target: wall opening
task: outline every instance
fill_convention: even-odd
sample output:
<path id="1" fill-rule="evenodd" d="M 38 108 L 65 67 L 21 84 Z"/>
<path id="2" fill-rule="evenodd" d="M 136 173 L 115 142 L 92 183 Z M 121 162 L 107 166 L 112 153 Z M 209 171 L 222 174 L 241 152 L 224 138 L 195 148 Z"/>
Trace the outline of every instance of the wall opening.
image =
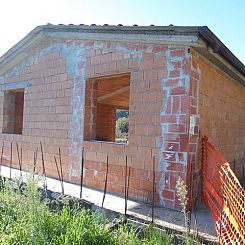
<path id="1" fill-rule="evenodd" d="M 117 109 L 116 112 L 116 136 L 115 141 L 121 143 L 128 143 L 128 139 L 129 121 L 129 111 L 127 110 Z"/>
<path id="2" fill-rule="evenodd" d="M 115 142 L 128 143 L 128 136 L 123 140 L 118 139 L 117 128 L 120 111 L 124 111 L 127 112 L 127 122 L 129 119 L 129 113 L 130 85 L 130 78 L 129 74 L 125 74 L 121 75 L 114 75 L 105 77 L 101 77 L 93 79 L 89 79 L 86 84 L 85 106 L 84 123 L 84 140 L 94 140 L 111 142 Z"/>
<path id="3" fill-rule="evenodd" d="M 9 134 L 22 134 L 23 126 L 23 120 L 24 100 L 24 89 L 20 89 L 18 90 L 12 90 L 6 91 L 4 92 L 3 113 L 3 124 L 2 133 Z"/>

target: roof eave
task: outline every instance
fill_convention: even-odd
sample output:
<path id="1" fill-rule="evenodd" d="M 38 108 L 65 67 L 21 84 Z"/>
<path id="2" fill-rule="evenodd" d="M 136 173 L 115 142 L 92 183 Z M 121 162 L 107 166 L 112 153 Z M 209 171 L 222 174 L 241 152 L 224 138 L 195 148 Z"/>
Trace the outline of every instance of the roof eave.
<path id="1" fill-rule="evenodd" d="M 220 55 L 226 60 L 233 66 L 245 77 L 245 67 L 241 61 L 228 49 L 212 31 L 206 26 L 201 26 L 203 27 L 198 27 L 198 32 L 200 37 L 212 48 L 214 54 L 215 53 L 216 53 Z"/>
<path id="2" fill-rule="evenodd" d="M 93 25 L 91 26 L 81 25 L 77 26 L 75 25 L 49 25 L 38 26 L 0 58 L 0 75 L 5 73 L 17 64 L 38 50 L 38 47 L 42 41 L 49 38 L 54 39 L 65 40 L 69 39 L 76 40 L 112 41 L 121 42 L 164 45 L 173 46 L 187 46 L 197 48 L 207 55 L 215 57 L 216 61 L 220 62 L 222 61 L 228 69 L 232 71 L 239 80 L 245 86 L 245 67 L 242 63 L 218 38 L 207 26 L 199 27 L 189 27 L 167 26 L 112 26 L 108 25 L 100 26 Z"/>
<path id="3" fill-rule="evenodd" d="M 33 51 L 45 38 L 45 33 L 42 28 L 38 26 L 22 39 L 15 45 L 10 49 L 1 57 L 0 58 L 0 75 L 4 74 L 5 72 L 9 70 L 17 64 L 29 56 Z"/>
<path id="4" fill-rule="evenodd" d="M 36 47 L 44 40 L 49 38 L 83 40 L 106 41 L 111 41 L 136 43 L 149 44 L 171 45 L 186 46 L 199 46 L 196 28 L 190 27 L 186 30 L 188 34 L 184 34 L 183 30 L 179 28 L 177 34 L 172 31 L 173 28 L 165 27 L 131 27 L 109 26 L 88 26 L 61 26 L 45 25 L 43 26 L 38 26 L 3 55 L 0 59 L 0 75 L 5 73 L 17 64 L 26 58 L 31 54 L 36 51 Z M 169 34 L 162 34 L 166 32 Z"/>

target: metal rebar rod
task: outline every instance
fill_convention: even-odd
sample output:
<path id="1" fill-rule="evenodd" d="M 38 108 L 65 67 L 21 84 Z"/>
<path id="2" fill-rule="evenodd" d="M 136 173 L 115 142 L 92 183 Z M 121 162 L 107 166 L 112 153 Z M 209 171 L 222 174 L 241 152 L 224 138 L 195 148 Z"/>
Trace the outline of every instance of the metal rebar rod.
<path id="1" fill-rule="evenodd" d="M 4 140 L 2 144 L 1 154 L 1 158 L 0 162 L 1 160 L 0 165 L 0 176 L 1 174 L 1 169 L 3 157 L 4 145 Z"/>
<path id="2" fill-rule="evenodd" d="M 59 146 L 59 156 L 60 170 L 62 185 L 62 193 L 64 196 L 64 180 L 63 173 L 62 162 L 61 151 Z"/>
<path id="3" fill-rule="evenodd" d="M 128 167 L 128 171 L 129 169 L 128 174 L 127 186 L 126 201 L 126 208 L 125 209 L 127 213 L 128 196 L 129 192 L 130 177 L 131 167 Z M 126 214 L 125 215 L 126 217 Z"/>
<path id="4" fill-rule="evenodd" d="M 131 167 L 129 166 L 128 170 L 129 168 L 128 177 L 127 191 L 127 198 L 128 200 L 129 187 L 130 181 Z"/>
<path id="5" fill-rule="evenodd" d="M 36 168 L 37 158 L 38 150 L 38 146 L 35 153 L 34 151 L 34 158 L 33 171 L 33 176 L 35 174 Z"/>
<path id="6" fill-rule="evenodd" d="M 40 142 L 40 146 L 42 161 L 43 172 L 44 178 L 44 188 L 47 189 L 46 173 L 44 158 L 43 150 L 41 140 Z"/>
<path id="7" fill-rule="evenodd" d="M 10 163 L 10 179 L 12 179 L 12 141 L 11 143 L 11 150 Z"/>
<path id="8" fill-rule="evenodd" d="M 152 164 L 153 177 L 152 192 L 152 215 L 151 219 L 152 217 L 151 222 L 153 225 L 154 221 L 154 208 L 155 204 L 154 206 L 155 202 L 155 156 L 153 156 L 153 166 Z"/>
<path id="9" fill-rule="evenodd" d="M 21 165 L 20 155 L 19 150 L 18 144 L 16 141 L 16 146 L 18 159 L 19 167 L 20 175 L 21 180 L 22 178 Z"/>
<path id="10" fill-rule="evenodd" d="M 54 158 L 57 171 L 59 180 L 60 181 L 62 193 L 63 193 L 63 187 L 60 173 L 57 162 L 55 155 L 54 154 Z"/>
<path id="11" fill-rule="evenodd" d="M 107 189 L 107 185 L 108 171 L 109 167 L 108 160 L 108 154 L 107 157 L 107 163 L 106 174 L 105 178 L 104 191 L 102 202 L 102 209 L 103 207 L 105 198 Z"/>
<path id="12" fill-rule="evenodd" d="M 23 161 L 22 154 L 22 147 L 20 150 L 20 171 L 22 172 L 22 162 L 23 164 L 22 159 Z M 22 175 L 22 174 L 21 172 L 21 177 Z"/>
<path id="13" fill-rule="evenodd" d="M 125 165 L 125 186 L 124 191 L 125 205 L 124 215 L 126 216 L 127 212 L 127 175 L 128 163 L 128 159 L 126 154 Z"/>
<path id="14" fill-rule="evenodd" d="M 81 169 L 80 184 L 80 199 L 82 199 L 82 193 L 83 185 L 83 181 L 84 167 L 84 148 L 82 148 L 82 156 Z"/>
<path id="15" fill-rule="evenodd" d="M 34 181 L 35 169 L 36 168 L 35 164 L 36 166 L 35 161 L 35 150 L 33 153 L 33 168 L 32 177 Z"/>

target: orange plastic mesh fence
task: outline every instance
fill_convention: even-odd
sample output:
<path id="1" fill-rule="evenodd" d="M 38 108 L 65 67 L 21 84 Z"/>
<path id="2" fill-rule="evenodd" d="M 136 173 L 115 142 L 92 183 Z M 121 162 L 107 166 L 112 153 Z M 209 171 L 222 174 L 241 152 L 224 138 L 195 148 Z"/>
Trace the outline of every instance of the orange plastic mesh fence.
<path id="1" fill-rule="evenodd" d="M 245 192 L 229 165 L 220 153 L 208 142 L 208 138 L 204 136 L 203 141 L 203 199 L 209 207 L 212 215 L 216 223 L 216 229 L 219 239 L 220 244 L 245 244 Z"/>

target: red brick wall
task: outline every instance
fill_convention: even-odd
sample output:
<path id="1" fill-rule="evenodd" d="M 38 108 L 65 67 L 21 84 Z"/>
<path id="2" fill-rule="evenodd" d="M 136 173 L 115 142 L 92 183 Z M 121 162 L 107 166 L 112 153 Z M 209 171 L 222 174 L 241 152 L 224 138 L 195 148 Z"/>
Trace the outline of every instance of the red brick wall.
<path id="1" fill-rule="evenodd" d="M 164 174 L 162 180 L 163 187 L 162 188 L 162 199 L 165 207 L 177 209 L 179 208 L 179 204 L 176 189 L 176 182 L 180 177 L 189 186 L 189 182 L 190 176 L 188 167 L 192 156 L 189 154 L 190 144 L 193 136 L 189 133 L 190 100 L 190 81 L 191 71 L 190 54 L 188 48 L 171 48 L 167 53 L 165 58 L 167 62 L 167 73 L 163 78 L 163 91 L 165 95 L 163 101 L 163 106 L 161 110 L 161 127 L 162 142 L 160 160 L 160 165 Z"/>
<path id="2" fill-rule="evenodd" d="M 113 171 L 118 168 L 119 173 L 114 173 L 115 177 L 114 186 L 118 185 L 117 179 L 125 165 L 125 156 L 129 157 L 128 164 L 131 168 L 130 196 L 140 200 L 149 200 L 153 197 L 150 189 L 152 185 L 152 174 L 153 156 L 156 156 L 157 187 L 162 174 L 158 165 L 160 134 L 161 130 L 160 121 L 160 111 L 162 104 L 161 80 L 164 74 L 165 58 L 154 56 L 156 52 L 166 52 L 166 47 L 156 47 L 122 44 L 126 49 L 122 52 L 120 46 L 110 47 L 111 43 L 103 43 L 104 49 L 97 48 L 97 44 L 88 42 L 86 56 L 86 79 L 104 75 L 131 73 L 130 90 L 132 94 L 130 102 L 130 144 L 126 145 L 90 142 L 91 148 L 85 148 L 85 166 L 96 173 L 100 173 L 100 163 L 104 163 L 96 157 L 105 157 L 105 153 L 109 155 L 109 171 Z M 78 151 L 80 139 L 75 133 L 79 131 L 71 119 L 74 113 L 82 109 L 72 100 L 74 77 L 69 76 L 67 69 L 68 65 L 59 52 L 52 52 L 45 54 L 41 53 L 37 56 L 28 59 L 18 66 L 18 72 L 5 77 L 4 83 L 9 84 L 28 81 L 29 86 L 25 89 L 24 118 L 22 135 L 4 134 L 0 136 L 5 143 L 4 155 L 6 165 L 10 159 L 10 147 L 11 141 L 13 146 L 13 166 L 18 167 L 18 160 L 16 146 L 16 141 L 23 150 L 23 167 L 27 169 L 32 168 L 34 151 L 38 148 L 38 155 L 37 170 L 42 173 L 42 168 L 40 148 L 40 141 L 42 142 L 47 175 L 57 177 L 56 167 L 54 161 L 54 154 L 58 154 L 58 147 L 61 147 L 64 175 L 65 179 L 80 183 L 80 157 L 82 151 Z M 94 177 L 85 172 L 85 183 L 91 183 L 90 187 L 102 187 L 94 182 Z M 83 92 L 83 88 L 76 88 L 75 92 L 81 99 Z M 78 74 L 82 74 L 85 64 L 78 64 Z M 70 134 L 74 134 L 74 141 L 71 146 Z M 107 187 L 115 192 L 116 187 Z M 71 163 L 75 162 L 77 167 L 73 167 Z M 3 95 L 0 99 L 3 102 Z M 81 144 L 86 145 L 87 141 Z M 80 77 L 76 76 L 79 81 Z M 103 171 L 99 174 L 103 175 Z"/>
<path id="3" fill-rule="evenodd" d="M 3 133 L 14 134 L 22 134 L 23 120 L 23 112 L 24 92 L 22 91 L 11 90 L 4 92 L 3 113 L 3 126 L 2 131 Z"/>
<path id="4" fill-rule="evenodd" d="M 105 141 L 114 142 L 115 140 L 116 117 L 116 108 L 110 105 L 102 104 L 97 102 L 98 86 L 98 82 L 94 82 L 93 80 L 86 81 L 85 102 L 84 125 L 84 139 L 87 140 L 96 140 L 94 139 Z"/>
<path id="5" fill-rule="evenodd" d="M 48 176 L 57 176 L 54 161 L 54 156 L 58 151 L 58 147 L 61 147 L 65 178 L 67 180 L 80 183 L 81 150 L 80 146 L 84 146 L 85 168 L 85 183 L 92 187 L 101 188 L 105 172 L 105 160 L 108 155 L 109 165 L 109 190 L 116 193 L 121 193 L 123 187 L 122 180 L 124 173 L 126 157 L 131 171 L 129 195 L 135 199 L 151 202 L 153 181 L 153 157 L 155 157 L 156 169 L 156 181 L 155 185 L 156 203 L 169 208 L 179 208 L 176 192 L 176 181 L 180 175 L 187 183 L 188 177 L 188 164 L 192 156 L 188 154 L 191 140 L 188 129 L 190 111 L 189 104 L 190 55 L 187 48 L 169 48 L 165 46 L 144 45 L 108 42 L 84 42 L 76 43 L 77 50 L 86 49 L 79 55 L 83 58 L 78 60 L 75 68 L 73 64 L 66 64 L 74 59 L 65 60 L 58 51 L 45 54 L 41 53 L 20 67 L 19 74 L 5 79 L 5 83 L 15 83 L 20 81 L 27 80 L 29 85 L 25 92 L 23 132 L 21 136 L 13 135 L 1 135 L 2 140 L 6 142 L 5 156 L 9 159 L 9 150 L 10 142 L 18 142 L 23 151 L 23 159 L 26 169 L 30 167 L 35 149 L 39 146 L 38 163 L 38 170 L 42 171 L 41 165 L 40 142 L 42 142 L 45 155 L 46 169 Z M 97 88 L 87 84 L 86 91 L 83 85 L 83 81 L 103 76 L 109 76 L 116 74 L 130 74 L 129 131 L 129 141 L 127 145 L 102 142 L 94 142 L 82 141 L 82 137 L 86 139 L 95 139 L 96 120 L 92 118 L 96 115 L 96 102 L 92 101 L 95 106 L 89 116 L 84 119 L 84 125 L 81 124 L 82 112 L 84 106 L 84 113 L 91 112 L 91 108 L 87 107 L 96 96 Z M 74 73 L 74 77 L 69 75 L 71 67 L 77 69 Z M 15 166 L 17 166 L 16 148 L 13 154 Z M 84 97 L 83 92 L 93 94 Z M 80 134 L 84 128 L 84 137 Z M 81 103 L 85 99 L 85 106 Z"/>
<path id="6" fill-rule="evenodd" d="M 126 73 L 130 73 L 129 141 L 127 145 L 102 142 L 83 142 L 85 157 L 85 183 L 96 188 L 103 188 L 107 155 L 109 162 L 109 191 L 121 194 L 123 190 L 126 156 L 132 172 L 130 179 L 130 198 L 151 202 L 152 198 L 153 178 L 152 180 L 153 156 L 156 160 L 156 181 L 155 185 L 156 203 L 169 208 L 179 208 L 176 192 L 176 182 L 179 176 L 186 182 L 188 161 L 192 157 L 188 155 L 189 143 L 188 123 L 189 119 L 189 98 L 190 58 L 187 48 L 173 48 L 169 51 L 167 47 L 161 46 L 153 47 L 149 45 L 130 45 L 110 43 L 101 43 L 100 48 L 94 47 L 92 42 L 87 52 L 87 58 L 86 75 L 87 79 L 113 75 Z M 79 182 L 79 178 L 75 177 L 71 180 Z M 119 51 L 122 47 L 125 51 Z M 90 120 L 84 124 L 89 124 Z"/>
<path id="7" fill-rule="evenodd" d="M 6 134 L 9 133 L 14 133 L 15 112 L 15 93 L 11 93 L 10 91 L 5 91 L 3 97 L 2 96 L 3 104 L 3 120 L 2 133 Z"/>
<path id="8" fill-rule="evenodd" d="M 93 81 L 94 80 L 88 80 L 87 82 L 86 80 L 85 100 L 84 120 L 84 132 L 83 139 L 86 140 L 91 140 L 96 139 L 96 125 L 97 111 L 98 113 L 97 106 L 97 101 L 98 87 L 98 83 Z"/>
<path id="9" fill-rule="evenodd" d="M 227 75 L 224 71 L 222 71 L 213 64 L 206 60 L 203 56 L 199 55 L 195 52 L 193 52 L 201 74 L 200 79 L 199 99 L 200 127 L 200 132 L 201 136 L 206 135 L 208 136 L 210 141 L 221 153 L 229 162 L 236 161 L 236 172 L 240 177 L 242 173 L 242 164 L 245 164 L 245 161 L 239 161 L 239 159 L 245 159 L 245 87 L 240 84 Z M 233 164 L 230 165 L 233 169 Z"/>
<path id="10" fill-rule="evenodd" d="M 163 57 L 159 58 L 155 56 L 155 52 L 147 52 L 148 46 L 131 45 L 122 44 L 126 51 L 118 51 L 107 46 L 117 44 L 103 43 L 104 48 L 96 48 L 92 46 L 87 52 L 87 60 L 86 75 L 87 79 L 118 74 L 130 73 L 130 87 L 129 124 L 129 145 L 103 142 L 91 142 L 87 141 L 83 142 L 85 157 L 85 184 L 93 187 L 103 189 L 104 183 L 107 155 L 109 161 L 108 190 L 119 194 L 123 194 L 126 157 L 128 158 L 128 165 L 131 169 L 130 180 L 129 196 L 135 199 L 149 201 L 152 199 L 152 175 L 153 156 L 156 156 L 156 172 L 157 177 L 156 182 L 156 191 L 158 194 L 159 182 L 161 176 L 158 164 L 159 155 L 159 147 L 157 142 L 160 137 L 161 128 L 160 123 L 160 112 L 162 104 L 163 93 L 161 91 L 161 80 L 164 74 L 165 60 Z M 87 129 L 90 122 L 89 118 L 85 118 L 85 140 L 87 133 Z M 91 93 L 91 86 L 87 84 L 86 93 Z M 167 51 L 165 47 L 159 47 L 159 52 Z M 99 113 L 103 111 L 98 107 L 96 117 L 100 117 Z M 110 130 L 115 132 L 115 120 Z M 79 182 L 79 178 L 73 178 L 73 181 Z M 88 95 L 86 101 L 91 102 Z M 100 124 L 97 119 L 96 127 Z M 159 196 L 157 198 L 156 203 L 159 203 Z M 112 115 L 115 117 L 115 110 Z"/>
<path id="11" fill-rule="evenodd" d="M 128 157 L 127 161 L 130 168 L 129 193 L 129 197 L 134 199 L 141 200 L 147 202 L 152 202 L 153 178 L 153 174 L 152 170 L 145 170 L 143 165 L 140 161 L 138 166 L 133 165 L 135 162 L 134 155 L 147 154 L 142 152 L 140 147 L 136 147 L 134 148 L 124 144 L 116 144 L 105 142 L 92 142 L 86 141 L 83 143 L 85 154 L 84 171 L 84 184 L 93 187 L 98 188 L 103 190 L 106 173 L 106 167 L 107 155 L 108 157 L 109 168 L 108 171 L 108 180 L 107 191 L 122 195 L 124 195 L 125 181 L 125 177 L 126 156 Z M 161 177 L 161 173 L 158 171 L 156 171 L 156 184 L 155 188 L 156 192 L 159 187 L 159 181 Z M 156 203 L 159 203 L 159 197 L 157 194 L 155 199 Z M 79 178 L 75 181 L 79 182 Z"/>
<path id="12" fill-rule="evenodd" d="M 116 108 L 113 106 L 97 103 L 97 109 L 96 128 L 96 139 L 99 140 L 113 142 L 115 141 L 116 121 Z"/>
<path id="13" fill-rule="evenodd" d="M 16 92 L 15 95 L 15 119 L 14 128 L 14 132 L 18 134 L 22 134 L 23 123 L 23 119 L 24 101 L 24 92 L 22 91 L 20 92 Z"/>
<path id="14" fill-rule="evenodd" d="M 7 165 L 9 164 L 10 156 L 10 147 L 11 141 L 13 146 L 13 167 L 19 167 L 18 162 L 16 143 L 18 143 L 19 151 L 22 147 L 23 157 L 23 167 L 29 170 L 33 167 L 33 153 L 38 148 L 37 170 L 42 173 L 42 166 L 40 148 L 40 141 L 42 142 L 47 175 L 57 177 L 56 167 L 54 161 L 54 154 L 58 154 L 58 147 L 61 147 L 62 158 L 65 178 L 68 179 L 69 173 L 69 167 L 68 144 L 69 146 L 68 130 L 72 111 L 71 104 L 71 99 L 73 84 L 73 78 L 68 76 L 65 60 L 60 55 L 58 52 L 51 52 L 48 54 L 43 54 L 37 57 L 29 57 L 24 63 L 19 66 L 15 67 L 15 73 L 5 74 L 4 79 L 4 84 L 18 84 L 18 82 L 28 81 L 29 86 L 25 88 L 24 105 L 24 117 L 22 135 L 14 134 L 0 134 L 0 140 L 5 142 L 4 152 L 3 156 Z M 3 105 L 4 96 L 1 94 L 0 99 L 0 103 L 5 107 L 5 101 Z M 15 124 L 16 130 L 21 128 L 21 120 L 18 120 L 19 125 Z M 4 109 L 0 109 L 1 114 L 4 118 Z M 1 123 L 1 129 L 6 127 Z M 19 93 L 17 100 L 22 96 Z M 21 107 L 18 114 L 20 118 Z"/>

